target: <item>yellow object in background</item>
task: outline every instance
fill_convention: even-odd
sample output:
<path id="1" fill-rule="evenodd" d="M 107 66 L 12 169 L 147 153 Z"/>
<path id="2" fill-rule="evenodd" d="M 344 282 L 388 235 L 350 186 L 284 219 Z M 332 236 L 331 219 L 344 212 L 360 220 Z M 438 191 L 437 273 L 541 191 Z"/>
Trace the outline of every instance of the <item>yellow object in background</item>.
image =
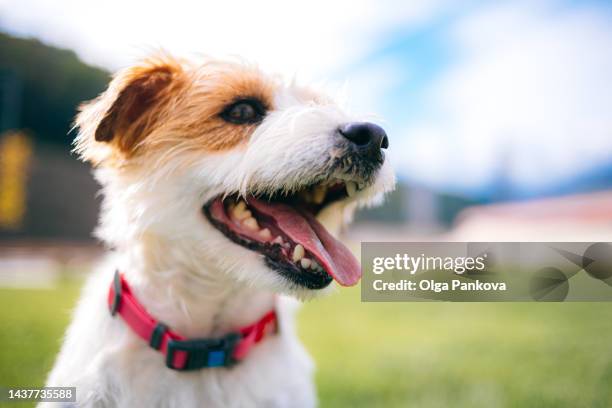
<path id="1" fill-rule="evenodd" d="M 0 136 L 0 229 L 18 230 L 21 226 L 26 212 L 28 171 L 33 149 L 31 141 L 23 132 L 15 131 L 9 131 Z"/>

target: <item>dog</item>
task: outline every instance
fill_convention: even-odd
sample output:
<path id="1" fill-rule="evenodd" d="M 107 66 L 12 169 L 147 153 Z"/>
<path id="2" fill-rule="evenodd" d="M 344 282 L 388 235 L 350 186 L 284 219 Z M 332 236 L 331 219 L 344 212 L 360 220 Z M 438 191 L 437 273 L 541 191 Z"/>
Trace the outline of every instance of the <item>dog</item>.
<path id="1" fill-rule="evenodd" d="M 108 254 L 87 281 L 53 368 L 48 377 L 47 386 L 76 387 L 76 407 L 311 407 L 318 404 L 313 379 L 314 366 L 294 331 L 293 315 L 299 302 L 330 292 L 335 285 L 354 286 L 360 278 L 360 265 L 347 248 L 333 236 L 359 206 L 377 204 L 394 185 L 394 176 L 385 154 L 389 141 L 382 127 L 352 116 L 330 97 L 311 88 L 264 73 L 255 65 L 240 61 L 202 57 L 201 61 L 185 60 L 164 53 L 153 55 L 116 74 L 102 95 L 81 106 L 75 122 L 75 151 L 94 167 L 94 176 L 101 186 L 103 198 L 96 236 L 107 246 Z"/>

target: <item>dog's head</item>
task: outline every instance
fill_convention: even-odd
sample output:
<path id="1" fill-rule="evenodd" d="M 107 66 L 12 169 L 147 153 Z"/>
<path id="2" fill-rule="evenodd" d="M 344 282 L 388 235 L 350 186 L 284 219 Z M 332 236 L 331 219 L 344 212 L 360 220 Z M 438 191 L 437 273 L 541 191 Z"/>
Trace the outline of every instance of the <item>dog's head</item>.
<path id="1" fill-rule="evenodd" d="M 79 130 L 75 149 L 98 168 L 96 175 L 103 186 L 105 196 L 98 235 L 109 244 L 120 249 L 139 245 L 147 258 L 170 270 L 178 263 L 196 277 L 208 279 L 212 274 L 280 291 L 303 294 L 326 288 L 334 279 L 342 285 L 354 285 L 360 278 L 360 267 L 350 251 L 330 234 L 351 215 L 356 206 L 372 203 L 394 186 L 394 179 L 384 154 L 389 142 L 382 127 L 351 117 L 329 98 L 305 87 L 285 83 L 279 78 L 265 75 L 255 67 L 242 63 L 208 60 L 199 65 L 163 56 L 149 59 L 116 75 L 109 87 L 100 97 L 83 106 L 76 122 Z"/>

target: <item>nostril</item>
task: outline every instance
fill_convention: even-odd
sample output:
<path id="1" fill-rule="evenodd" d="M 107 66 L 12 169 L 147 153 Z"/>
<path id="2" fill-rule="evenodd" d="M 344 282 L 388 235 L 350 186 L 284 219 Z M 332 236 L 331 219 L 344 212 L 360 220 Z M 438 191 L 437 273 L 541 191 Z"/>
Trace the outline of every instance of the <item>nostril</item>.
<path id="1" fill-rule="evenodd" d="M 339 128 L 340 133 L 346 138 L 352 142 L 359 146 L 364 146 L 370 143 L 371 139 L 370 130 L 364 124 L 360 123 L 350 123 Z"/>
<path id="2" fill-rule="evenodd" d="M 380 148 L 382 149 L 386 149 L 390 146 L 389 145 L 388 137 L 385 135 L 382 140 L 381 143 Z"/>

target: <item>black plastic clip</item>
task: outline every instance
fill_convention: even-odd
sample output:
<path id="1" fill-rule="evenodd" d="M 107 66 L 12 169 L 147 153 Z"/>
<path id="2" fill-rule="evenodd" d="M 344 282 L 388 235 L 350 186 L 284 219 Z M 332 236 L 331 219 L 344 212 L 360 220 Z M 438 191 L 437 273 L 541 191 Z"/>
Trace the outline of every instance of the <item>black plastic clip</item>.
<path id="1" fill-rule="evenodd" d="M 153 348 L 157 350 L 159 350 L 162 342 L 163 335 L 167 330 L 167 326 L 162 323 L 157 323 L 151 335 L 149 345 Z"/>
<path id="2" fill-rule="evenodd" d="M 113 283 L 113 288 L 114 296 L 112 304 L 110 306 L 110 312 L 113 317 L 116 314 L 120 305 L 122 293 L 121 277 L 118 269 L 115 273 Z"/>

